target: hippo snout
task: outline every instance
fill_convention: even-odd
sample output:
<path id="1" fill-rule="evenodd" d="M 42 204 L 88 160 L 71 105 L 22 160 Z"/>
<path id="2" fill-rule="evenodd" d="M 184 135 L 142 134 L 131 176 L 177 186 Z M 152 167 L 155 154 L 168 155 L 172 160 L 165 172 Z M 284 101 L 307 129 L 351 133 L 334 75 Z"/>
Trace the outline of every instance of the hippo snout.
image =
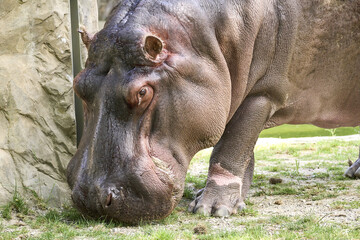
<path id="1" fill-rule="evenodd" d="M 100 218 L 107 219 L 118 222 L 131 223 L 136 223 L 140 221 L 154 220 L 163 218 L 170 214 L 176 204 L 174 200 L 174 191 L 171 184 L 164 182 L 165 178 L 160 174 L 161 180 L 155 172 L 149 170 L 145 171 L 139 170 L 130 171 L 126 173 L 116 174 L 106 178 L 100 178 L 92 176 L 90 171 L 85 171 L 80 174 L 82 177 L 77 179 L 72 185 L 72 199 L 77 209 L 83 214 L 96 219 Z"/>

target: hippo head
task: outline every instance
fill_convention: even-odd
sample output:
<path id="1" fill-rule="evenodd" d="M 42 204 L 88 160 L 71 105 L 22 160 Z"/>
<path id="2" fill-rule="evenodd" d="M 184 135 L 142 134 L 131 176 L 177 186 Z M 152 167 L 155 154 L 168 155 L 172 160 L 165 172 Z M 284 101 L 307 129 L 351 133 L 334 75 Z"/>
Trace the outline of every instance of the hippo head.
<path id="1" fill-rule="evenodd" d="M 92 217 L 103 217 L 127 223 L 163 218 L 170 214 L 182 196 L 187 168 L 192 157 L 197 151 L 215 144 L 221 136 L 227 121 L 230 103 L 230 88 L 229 73 L 214 32 L 211 28 L 211 20 L 206 17 L 199 6 L 182 3 L 154 1 L 125 1 L 114 9 L 103 29 L 91 39 L 85 37 L 89 52 L 85 68 L 74 80 L 74 91 L 83 100 L 85 122 L 84 132 L 77 151 L 67 167 L 68 182 L 72 190 L 72 198 L 77 208 L 83 213 Z"/>

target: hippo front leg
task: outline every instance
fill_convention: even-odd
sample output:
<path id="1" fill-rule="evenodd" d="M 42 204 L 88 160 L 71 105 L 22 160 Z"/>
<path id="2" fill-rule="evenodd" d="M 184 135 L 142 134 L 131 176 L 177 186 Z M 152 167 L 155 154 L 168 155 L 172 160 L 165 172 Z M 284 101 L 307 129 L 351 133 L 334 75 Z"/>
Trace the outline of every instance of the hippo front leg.
<path id="1" fill-rule="evenodd" d="M 220 140 L 215 146 L 210 160 L 210 164 L 207 182 L 206 186 L 203 190 L 189 206 L 189 211 L 205 215 L 222 216 L 228 216 L 235 213 L 245 207 L 244 200 L 251 184 L 254 167 L 254 155 L 253 150 L 258 137 L 266 122 L 269 118 L 273 106 L 267 97 L 259 96 L 246 98 L 228 124 Z"/>
<path id="2" fill-rule="evenodd" d="M 345 173 L 345 176 L 351 178 L 360 178 L 360 148 L 359 150 L 359 158 L 349 167 Z"/>

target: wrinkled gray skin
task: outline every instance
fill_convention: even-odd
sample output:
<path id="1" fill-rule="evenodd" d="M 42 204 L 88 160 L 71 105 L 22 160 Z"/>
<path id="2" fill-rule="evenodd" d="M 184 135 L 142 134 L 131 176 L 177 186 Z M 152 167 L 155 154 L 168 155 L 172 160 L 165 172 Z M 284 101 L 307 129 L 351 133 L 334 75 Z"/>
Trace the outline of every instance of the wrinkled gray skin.
<path id="1" fill-rule="evenodd" d="M 201 149 L 215 145 L 210 161 L 209 174 L 206 187 L 189 207 L 190 211 L 207 215 L 222 216 L 233 214 L 244 207 L 244 199 L 251 184 L 254 165 L 253 149 L 261 130 L 287 123 L 294 124 L 310 123 L 321 127 L 358 126 L 360 122 L 360 7 L 358 0 L 273 0 L 267 1 L 251 0 L 175 0 L 167 1 L 132 0 L 124 1 L 113 10 L 104 28 L 92 38 L 83 33 L 83 38 L 90 51 L 85 70 L 74 80 L 74 90 L 83 100 L 85 112 L 85 131 L 78 150 L 68 167 L 68 181 L 72 189 L 72 197 L 77 207 L 85 214 L 95 217 L 103 216 L 119 221 L 133 223 L 143 220 L 159 219 L 169 215 L 182 196 L 186 172 L 193 155 Z M 360 159 L 345 173 L 350 177 L 360 177 Z"/>

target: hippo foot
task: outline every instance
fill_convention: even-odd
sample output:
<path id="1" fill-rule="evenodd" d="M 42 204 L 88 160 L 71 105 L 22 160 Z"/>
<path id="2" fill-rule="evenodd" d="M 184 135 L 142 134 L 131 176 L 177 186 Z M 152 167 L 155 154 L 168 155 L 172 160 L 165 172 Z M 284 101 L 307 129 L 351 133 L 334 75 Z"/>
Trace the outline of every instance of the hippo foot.
<path id="1" fill-rule="evenodd" d="M 188 210 L 190 212 L 206 216 L 210 216 L 211 215 L 217 217 L 227 217 L 240 211 L 246 208 L 246 205 L 241 198 L 239 185 L 234 183 L 224 186 L 213 188 L 208 187 L 199 191 L 194 201 L 190 203 Z"/>
<path id="2" fill-rule="evenodd" d="M 360 156 L 359 159 L 357 159 L 355 163 L 351 164 L 351 165 L 347 170 L 344 175 L 347 177 L 355 179 L 356 178 L 360 178 Z"/>
<path id="3" fill-rule="evenodd" d="M 241 178 L 235 176 L 226 170 L 222 168 L 217 164 L 212 166 L 207 182 L 207 184 L 205 188 L 199 191 L 194 201 L 190 205 L 188 209 L 191 212 L 207 216 L 226 217 L 235 214 L 239 211 L 243 210 L 245 206 L 241 192 L 242 187 L 242 183 Z"/>

